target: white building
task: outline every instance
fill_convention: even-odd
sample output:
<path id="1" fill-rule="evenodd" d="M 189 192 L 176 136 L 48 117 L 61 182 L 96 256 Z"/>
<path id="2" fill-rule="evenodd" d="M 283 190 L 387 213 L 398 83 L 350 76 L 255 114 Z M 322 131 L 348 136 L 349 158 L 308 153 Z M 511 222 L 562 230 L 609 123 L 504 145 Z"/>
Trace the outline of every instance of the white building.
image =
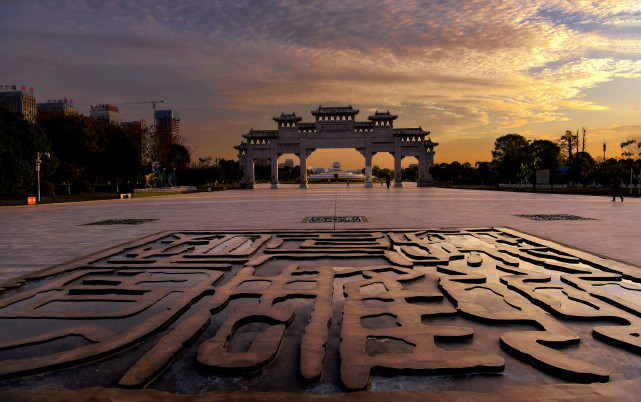
<path id="1" fill-rule="evenodd" d="M 90 105 L 90 117 L 97 120 L 102 120 L 115 125 L 120 125 L 120 121 L 119 108 L 116 106 L 108 104 L 101 104 L 99 105 Z"/>
<path id="2" fill-rule="evenodd" d="M 336 160 L 332 164 L 332 168 L 324 172 L 307 176 L 309 180 L 310 179 L 332 179 L 336 177 L 336 174 L 338 174 L 338 178 L 343 179 L 359 179 L 364 180 L 366 175 L 347 171 L 343 171 L 341 167 L 340 161 Z"/>

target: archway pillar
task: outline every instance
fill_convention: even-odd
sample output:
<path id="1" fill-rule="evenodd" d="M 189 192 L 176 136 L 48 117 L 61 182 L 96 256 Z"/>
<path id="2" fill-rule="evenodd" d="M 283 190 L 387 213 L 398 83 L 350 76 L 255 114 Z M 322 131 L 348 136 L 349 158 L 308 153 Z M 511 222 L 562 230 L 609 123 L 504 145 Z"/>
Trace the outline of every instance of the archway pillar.
<path id="1" fill-rule="evenodd" d="M 365 150 L 365 187 L 369 188 L 373 187 L 372 174 L 372 157 L 373 155 L 372 150 L 371 143 L 368 143 Z"/>
<path id="2" fill-rule="evenodd" d="M 299 162 L 300 170 L 300 188 L 308 188 L 307 175 L 307 165 L 306 161 L 307 157 L 307 151 L 305 141 L 301 139 L 300 144 Z"/>
<path id="3" fill-rule="evenodd" d="M 279 189 L 278 166 L 278 159 L 277 144 L 272 140 L 270 152 L 271 175 L 270 188 L 273 189 Z"/>
<path id="4" fill-rule="evenodd" d="M 254 161 L 253 150 L 251 144 L 248 144 L 246 156 L 245 170 L 246 182 L 246 189 L 254 189 L 254 179 L 255 175 L 254 168 Z"/>
<path id="5" fill-rule="evenodd" d="M 418 144 L 418 180 L 417 187 L 427 187 L 431 184 L 428 183 L 429 172 L 428 157 L 426 152 L 426 148 L 422 141 Z"/>
<path id="6" fill-rule="evenodd" d="M 430 168 L 434 165 L 434 156 L 435 152 L 433 151 L 430 151 L 426 152 L 426 177 L 425 175 L 426 186 L 433 186 L 434 182 L 433 177 L 430 172 Z"/>
<path id="7" fill-rule="evenodd" d="M 400 137 L 395 137 L 394 163 L 394 187 L 402 187 L 402 179 L 401 172 L 402 174 L 401 162 L 403 157 L 402 154 L 402 142 L 401 144 L 402 138 Z"/>

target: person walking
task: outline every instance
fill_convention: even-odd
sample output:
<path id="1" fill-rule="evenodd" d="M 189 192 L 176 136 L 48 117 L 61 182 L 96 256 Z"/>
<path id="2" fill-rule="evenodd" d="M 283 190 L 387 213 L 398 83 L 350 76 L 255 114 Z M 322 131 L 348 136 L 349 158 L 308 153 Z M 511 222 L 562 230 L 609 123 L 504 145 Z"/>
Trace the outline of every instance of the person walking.
<path id="1" fill-rule="evenodd" d="M 386 184 L 388 191 L 390 187 L 390 179 L 388 176 L 386 179 Z"/>
<path id="2" fill-rule="evenodd" d="M 621 187 L 622 181 L 618 176 L 614 175 L 612 178 L 611 186 L 612 188 L 612 199 L 613 203 L 615 201 L 617 196 L 621 199 L 621 202 L 623 202 L 623 198 L 621 192 Z"/>

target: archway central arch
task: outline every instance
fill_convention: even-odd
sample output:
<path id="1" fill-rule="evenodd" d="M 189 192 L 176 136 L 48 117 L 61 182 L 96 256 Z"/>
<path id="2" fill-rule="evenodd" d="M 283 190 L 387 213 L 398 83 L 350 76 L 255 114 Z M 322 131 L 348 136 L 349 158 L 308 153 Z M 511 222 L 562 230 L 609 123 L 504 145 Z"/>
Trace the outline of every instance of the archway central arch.
<path id="1" fill-rule="evenodd" d="M 239 161 L 245 172 L 240 185 L 245 188 L 253 188 L 255 183 L 254 172 L 255 160 L 263 158 L 271 159 L 271 188 L 278 188 L 278 159 L 280 155 L 288 153 L 296 154 L 300 161 L 300 188 L 307 188 L 307 158 L 317 149 L 340 148 L 354 148 L 363 155 L 365 162 L 365 187 L 372 187 L 372 156 L 379 152 L 388 152 L 394 156 L 395 187 L 402 187 L 401 162 L 404 156 L 414 156 L 418 161 L 418 187 L 432 186 L 433 180 L 428 169 L 434 162 L 434 147 L 439 145 L 426 137 L 431 133 L 420 128 L 393 128 L 393 122 L 398 116 L 388 112 L 376 112 L 368 117 L 368 121 L 355 121 L 359 110 L 350 106 L 327 107 L 319 106 L 317 110 L 311 110 L 316 122 L 302 122 L 302 118 L 294 113 L 288 114 L 283 113 L 273 119 L 278 125 L 277 130 L 252 130 L 242 136 L 247 140 L 235 147 L 239 152 Z"/>

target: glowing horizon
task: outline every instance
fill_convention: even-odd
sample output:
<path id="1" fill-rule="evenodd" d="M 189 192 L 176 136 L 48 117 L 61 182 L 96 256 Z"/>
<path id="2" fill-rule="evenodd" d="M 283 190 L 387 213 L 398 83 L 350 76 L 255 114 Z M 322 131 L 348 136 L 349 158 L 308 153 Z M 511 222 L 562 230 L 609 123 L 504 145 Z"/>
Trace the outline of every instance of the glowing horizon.
<path id="1" fill-rule="evenodd" d="M 607 142 L 607 157 L 620 156 L 619 143 L 629 139 L 641 139 L 640 99 L 641 81 L 641 4 L 635 1 L 592 1 L 538 0 L 508 3 L 496 0 L 454 2 L 382 1 L 378 3 L 330 0 L 321 4 L 291 1 L 260 2 L 250 1 L 169 2 L 148 0 L 89 3 L 79 0 L 67 0 L 54 3 L 0 2 L 0 20 L 3 84 L 24 84 L 35 89 L 37 100 L 73 98 L 77 112 L 87 114 L 90 103 L 110 103 L 120 107 L 122 121 L 152 119 L 151 105 L 129 105 L 125 102 L 164 99 L 163 107 L 181 111 L 181 131 L 196 158 L 203 156 L 236 158 L 234 147 L 250 129 L 274 129 L 273 116 L 294 112 L 312 122 L 309 111 L 321 105 L 352 105 L 360 110 L 357 120 L 364 120 L 376 109 L 397 113 L 396 128 L 422 126 L 437 143 L 435 162 L 489 162 L 495 138 L 508 133 L 518 133 L 529 139 L 557 139 L 567 130 L 588 129 L 587 150 L 596 159 L 602 159 L 602 142 Z M 307 163 L 325 168 L 338 158 L 349 171 L 365 165 L 360 155 L 344 150 L 345 160 L 317 150 Z M 377 155 L 381 161 L 392 159 Z"/>

